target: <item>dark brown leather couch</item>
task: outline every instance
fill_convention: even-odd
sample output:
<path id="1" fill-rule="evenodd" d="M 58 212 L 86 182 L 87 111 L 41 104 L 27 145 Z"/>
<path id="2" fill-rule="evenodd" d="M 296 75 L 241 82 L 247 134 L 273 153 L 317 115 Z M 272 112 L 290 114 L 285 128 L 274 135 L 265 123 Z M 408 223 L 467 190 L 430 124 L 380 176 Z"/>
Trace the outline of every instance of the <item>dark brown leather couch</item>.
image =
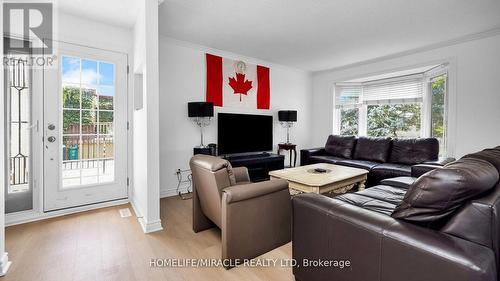
<path id="1" fill-rule="evenodd" d="M 437 139 L 433 138 L 401 139 L 361 137 L 330 135 L 324 147 L 311 149 L 305 149 L 301 150 L 301 166 L 316 163 L 328 163 L 365 169 L 369 171 L 368 178 L 366 185 L 368 187 L 378 184 L 384 179 L 403 176 L 416 176 L 456 160 L 452 158 L 439 158 L 439 143 Z"/>
<path id="2" fill-rule="evenodd" d="M 233 168 L 228 161 L 217 157 L 205 155 L 196 155 L 189 160 L 193 179 L 193 228 L 194 232 L 202 231 L 216 226 L 221 229 L 222 239 L 222 260 L 228 261 L 223 265 L 227 268 L 236 265 L 246 259 L 251 259 L 289 242 L 291 238 L 291 199 L 286 180 L 272 180 L 255 183 L 251 183 L 247 168 L 243 167 Z"/>
<path id="3" fill-rule="evenodd" d="M 455 162 L 433 170 L 419 177 L 403 177 L 383 180 L 381 184 L 366 190 L 330 198 L 315 194 L 296 195 L 293 200 L 293 257 L 299 263 L 293 270 L 296 280 L 308 281 L 325 280 L 360 281 L 442 281 L 446 280 L 461 281 L 491 281 L 500 280 L 500 146 L 466 156 Z M 303 265 L 304 261 L 319 260 L 348 260 L 351 266 L 342 268 L 329 266 L 312 267 Z"/>

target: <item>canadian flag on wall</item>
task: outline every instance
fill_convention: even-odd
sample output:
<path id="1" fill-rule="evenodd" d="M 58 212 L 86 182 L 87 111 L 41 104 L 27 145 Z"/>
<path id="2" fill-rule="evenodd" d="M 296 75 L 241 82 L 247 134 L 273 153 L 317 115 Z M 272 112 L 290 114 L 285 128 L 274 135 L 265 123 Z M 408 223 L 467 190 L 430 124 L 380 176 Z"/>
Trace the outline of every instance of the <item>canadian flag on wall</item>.
<path id="1" fill-rule="evenodd" d="M 266 109 L 270 109 L 270 87 L 269 68 L 258 65 L 246 64 L 245 62 L 232 60 L 209 54 L 206 54 L 207 77 L 206 98 L 206 102 L 213 102 L 214 106 L 243 107 L 249 108 Z"/>

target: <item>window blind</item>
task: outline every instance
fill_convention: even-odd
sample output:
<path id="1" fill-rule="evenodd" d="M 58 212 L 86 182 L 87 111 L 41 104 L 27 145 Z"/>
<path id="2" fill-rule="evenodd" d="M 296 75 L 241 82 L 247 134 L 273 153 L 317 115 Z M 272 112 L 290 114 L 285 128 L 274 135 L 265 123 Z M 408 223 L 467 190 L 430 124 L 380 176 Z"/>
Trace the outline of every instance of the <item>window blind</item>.
<path id="1" fill-rule="evenodd" d="M 394 103 L 400 103 L 421 102 L 423 98 L 423 77 L 419 76 L 403 79 L 384 80 L 375 82 L 371 82 L 363 84 L 363 102 L 367 104 Z"/>
<path id="2" fill-rule="evenodd" d="M 335 104 L 336 108 L 353 108 L 357 106 L 360 102 L 360 97 L 362 92 L 362 88 L 361 84 L 337 84 L 336 87 Z"/>

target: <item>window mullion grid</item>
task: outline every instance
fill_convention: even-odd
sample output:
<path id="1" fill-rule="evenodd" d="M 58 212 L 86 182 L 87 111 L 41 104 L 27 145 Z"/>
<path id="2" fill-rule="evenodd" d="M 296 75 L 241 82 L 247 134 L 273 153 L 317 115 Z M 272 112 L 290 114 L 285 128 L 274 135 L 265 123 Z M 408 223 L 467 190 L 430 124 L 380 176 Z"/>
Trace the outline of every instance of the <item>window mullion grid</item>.
<path id="1" fill-rule="evenodd" d="M 78 161 L 80 180 L 80 185 L 82 185 L 83 181 L 83 173 L 82 168 L 83 170 L 83 164 L 82 160 L 83 156 L 83 141 L 82 132 L 83 128 L 82 124 L 83 120 L 82 107 L 82 101 L 83 97 L 82 90 L 82 61 L 80 57 L 79 70 L 80 81 L 79 86 L 79 93 L 80 97 L 79 102 L 80 100 L 79 111 L 80 115 L 79 122 L 79 133 L 78 150 L 79 158 L 78 156 Z"/>
<path id="2" fill-rule="evenodd" d="M 422 100 L 421 123 L 421 137 L 430 137 L 432 128 L 431 122 L 432 104 L 432 88 L 431 90 L 432 84 L 431 79 L 425 79 L 423 82 L 423 96 Z"/>
<path id="3" fill-rule="evenodd" d="M 364 101 L 364 87 L 361 87 L 361 91 L 359 99 L 359 103 L 360 105 L 358 111 L 359 109 L 358 116 L 358 135 L 361 136 L 366 136 L 367 134 L 367 105 Z"/>
<path id="4" fill-rule="evenodd" d="M 101 146 L 100 139 L 100 95 L 99 91 L 100 85 L 100 79 L 101 79 L 100 75 L 97 75 L 96 91 L 97 105 L 96 117 L 97 133 L 97 149 L 98 153 L 97 158 L 101 158 L 100 152 L 101 154 L 100 144 Z M 97 160 L 97 183 L 100 183 L 100 169 L 101 160 Z M 100 74 L 100 62 L 98 62 L 97 65 L 97 73 Z"/>
<path id="5" fill-rule="evenodd" d="M 333 134 L 339 134 L 340 136 L 341 130 L 341 111 L 342 109 L 339 103 L 341 92 L 341 90 L 339 86 L 335 85 L 334 88 L 334 92 L 333 113 Z"/>
<path id="6" fill-rule="evenodd" d="M 444 142 L 443 146 L 445 151 L 441 152 L 444 156 L 448 154 L 448 103 L 449 105 L 448 100 L 449 96 L 448 91 L 448 77 L 446 72 L 444 75 L 445 82 L 444 85 L 444 108 L 443 119 L 444 117 L 443 124 L 444 128 L 445 128 L 443 136 L 443 142 Z"/>

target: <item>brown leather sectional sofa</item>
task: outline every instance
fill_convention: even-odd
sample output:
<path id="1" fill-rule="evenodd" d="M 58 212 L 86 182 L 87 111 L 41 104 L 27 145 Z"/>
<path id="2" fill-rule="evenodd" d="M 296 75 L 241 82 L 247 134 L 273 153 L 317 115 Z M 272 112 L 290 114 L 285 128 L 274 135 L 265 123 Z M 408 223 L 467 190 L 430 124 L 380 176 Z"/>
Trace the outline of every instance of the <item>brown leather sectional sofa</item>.
<path id="1" fill-rule="evenodd" d="M 305 149 L 301 150 L 301 166 L 316 163 L 328 163 L 365 169 L 370 171 L 366 185 L 369 187 L 377 184 L 384 179 L 402 176 L 418 176 L 424 173 L 453 161 L 453 158 L 439 158 L 439 143 L 437 139 L 433 138 L 403 139 L 361 137 L 330 135 L 324 147 L 311 149 Z"/>
<path id="2" fill-rule="evenodd" d="M 293 270 L 296 280 L 308 281 L 325 280 L 360 281 L 491 281 L 500 280 L 500 146 L 465 156 L 459 160 L 428 172 L 419 177 L 402 177 L 384 180 L 378 185 L 360 192 L 346 194 L 332 198 L 314 194 L 304 194 L 293 197 L 293 257 L 299 263 Z M 346 265 L 345 260 L 350 264 L 342 268 L 339 264 Z M 325 261 L 337 261 L 337 263 L 325 263 Z"/>

